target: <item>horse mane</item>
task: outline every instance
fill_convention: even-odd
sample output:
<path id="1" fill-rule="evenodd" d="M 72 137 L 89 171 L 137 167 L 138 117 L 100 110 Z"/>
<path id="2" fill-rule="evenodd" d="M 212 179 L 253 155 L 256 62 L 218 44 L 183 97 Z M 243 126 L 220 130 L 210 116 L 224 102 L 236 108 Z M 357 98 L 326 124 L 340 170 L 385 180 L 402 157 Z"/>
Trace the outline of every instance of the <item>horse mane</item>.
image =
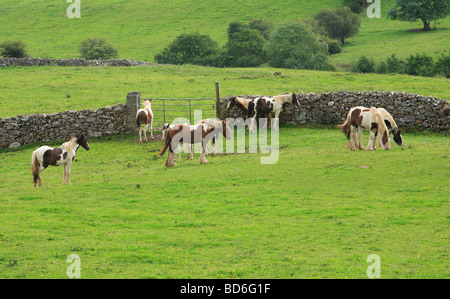
<path id="1" fill-rule="evenodd" d="M 61 149 L 63 149 L 67 151 L 69 153 L 73 153 L 74 151 L 74 149 L 77 143 L 77 139 L 76 137 L 72 137 L 70 140 L 62 144 Z"/>
<path id="2" fill-rule="evenodd" d="M 375 114 L 377 123 L 378 124 L 378 128 L 380 135 L 381 135 L 384 137 L 385 133 L 388 140 L 389 138 L 389 131 L 384 121 L 383 115 L 382 115 L 378 109 L 373 107 L 373 113 Z"/>
<path id="3" fill-rule="evenodd" d="M 398 128 L 396 127 L 398 127 L 391 114 L 383 108 L 378 108 L 377 110 L 379 111 L 383 118 L 383 119 L 387 118 L 387 119 L 390 123 L 393 130 Z"/>

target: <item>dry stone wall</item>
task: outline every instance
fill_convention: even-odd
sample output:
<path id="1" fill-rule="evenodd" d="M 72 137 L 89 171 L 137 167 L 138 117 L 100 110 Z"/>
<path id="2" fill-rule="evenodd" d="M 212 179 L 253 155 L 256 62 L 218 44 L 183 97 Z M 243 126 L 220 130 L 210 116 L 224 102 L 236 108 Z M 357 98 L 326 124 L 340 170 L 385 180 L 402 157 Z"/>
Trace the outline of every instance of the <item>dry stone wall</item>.
<path id="1" fill-rule="evenodd" d="M 83 58 L 65 59 L 38 58 L 0 58 L 0 67 L 19 66 L 135 66 L 148 65 L 152 63 L 141 61 L 134 61 L 125 59 L 105 60 L 87 60 Z"/>
<path id="2" fill-rule="evenodd" d="M 16 148 L 28 143 L 36 142 L 43 143 L 60 140 L 64 141 L 77 134 L 84 134 L 90 138 L 97 138 L 107 135 L 132 134 L 137 132 L 136 122 L 130 121 L 135 118 L 138 107 L 140 107 L 140 92 L 130 92 L 127 96 L 127 103 L 121 103 L 96 110 L 89 109 L 78 111 L 67 111 L 49 114 L 39 114 L 10 117 L 0 119 L 0 148 Z"/>
<path id="3" fill-rule="evenodd" d="M 322 124 L 340 124 L 344 122 L 346 115 L 350 108 L 357 106 L 374 107 L 381 107 L 390 112 L 397 124 L 401 130 L 430 130 L 440 132 L 448 132 L 450 125 L 450 104 L 448 100 L 439 99 L 434 97 L 427 97 L 416 94 L 411 94 L 399 92 L 379 92 L 375 91 L 365 92 L 351 92 L 343 90 L 343 91 L 326 92 L 321 94 L 311 93 L 304 93 L 298 94 L 300 103 L 300 108 L 295 108 L 289 104 L 280 115 L 280 124 L 304 124 L 308 122 L 314 122 Z M 245 115 L 240 108 L 236 106 L 229 110 L 226 107 L 230 97 L 225 97 L 219 103 L 220 119 L 231 118 L 241 118 L 245 119 Z M 255 98 L 260 95 L 240 95 L 240 97 Z"/>

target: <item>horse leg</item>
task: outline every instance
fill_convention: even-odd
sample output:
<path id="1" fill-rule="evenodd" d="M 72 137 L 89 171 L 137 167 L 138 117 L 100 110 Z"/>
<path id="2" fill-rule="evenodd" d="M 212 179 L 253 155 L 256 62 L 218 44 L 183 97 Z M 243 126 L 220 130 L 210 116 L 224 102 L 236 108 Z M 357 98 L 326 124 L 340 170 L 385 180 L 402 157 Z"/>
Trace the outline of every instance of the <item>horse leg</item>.
<path id="1" fill-rule="evenodd" d="M 61 183 L 65 184 L 66 183 L 67 173 L 67 164 L 64 164 L 64 171 L 63 182 Z"/>
<path id="2" fill-rule="evenodd" d="M 359 150 L 365 150 L 365 149 L 362 143 L 362 133 L 363 129 L 362 127 L 358 127 L 358 146 Z"/>
<path id="3" fill-rule="evenodd" d="M 202 142 L 202 152 L 200 156 L 200 164 L 205 164 L 209 162 L 207 161 L 205 155 L 206 157 L 206 151 L 207 141 L 206 143 L 204 139 Z"/>
<path id="4" fill-rule="evenodd" d="M 193 144 L 187 144 L 188 146 L 188 153 L 187 158 L 188 160 L 192 160 L 194 159 L 193 156 Z"/>
<path id="5" fill-rule="evenodd" d="M 278 120 L 278 123 L 274 123 L 274 128 L 275 130 L 279 130 L 279 115 L 281 111 L 277 111 L 276 113 L 275 111 L 275 115 L 274 122 L 277 122 Z"/>
<path id="6" fill-rule="evenodd" d="M 211 141 L 212 147 L 211 155 L 215 156 L 216 154 L 217 156 L 216 147 L 216 137 L 213 137 Z"/>
<path id="7" fill-rule="evenodd" d="M 66 183 L 71 184 L 70 177 L 70 170 L 71 164 L 69 161 L 67 164 L 67 171 L 66 176 L 67 174 Z"/>
<path id="8" fill-rule="evenodd" d="M 151 140 L 154 140 L 153 131 L 152 125 L 153 121 L 151 121 L 150 126 Z"/>
<path id="9" fill-rule="evenodd" d="M 146 135 L 148 127 L 149 124 L 145 124 L 144 129 L 144 139 L 146 143 L 148 141 Z"/>
<path id="10" fill-rule="evenodd" d="M 374 138 L 374 134 L 372 130 L 370 130 L 370 137 L 368 145 L 368 150 L 372 151 L 373 149 Z"/>
<path id="11" fill-rule="evenodd" d="M 139 143 L 142 143 L 142 135 L 141 137 L 142 132 L 142 128 L 140 126 L 139 131 Z"/>
<path id="12" fill-rule="evenodd" d="M 357 128 L 353 126 L 351 126 L 350 139 L 350 150 L 354 151 L 355 150 L 356 138 L 356 132 Z"/>

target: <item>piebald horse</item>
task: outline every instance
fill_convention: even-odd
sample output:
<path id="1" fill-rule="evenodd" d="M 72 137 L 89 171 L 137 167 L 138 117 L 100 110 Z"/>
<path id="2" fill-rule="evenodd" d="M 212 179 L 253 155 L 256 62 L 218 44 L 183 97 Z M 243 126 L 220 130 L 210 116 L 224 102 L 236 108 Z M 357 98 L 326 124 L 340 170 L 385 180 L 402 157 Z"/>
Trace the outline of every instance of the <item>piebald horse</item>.
<path id="1" fill-rule="evenodd" d="M 392 133 L 394 142 L 399 146 L 403 145 L 403 139 L 400 131 L 396 123 L 390 113 L 388 112 L 383 108 L 377 108 L 378 112 L 379 111 L 383 118 L 389 132 Z M 379 137 L 378 140 L 378 145 L 381 146 L 381 141 Z"/>
<path id="2" fill-rule="evenodd" d="M 215 121 L 193 125 L 176 125 L 168 129 L 166 135 L 165 142 L 158 155 L 158 157 L 162 156 L 168 148 L 168 154 L 164 165 L 168 167 L 176 166 L 174 161 L 176 156 L 174 152 L 177 148 L 180 142 L 192 144 L 202 142 L 202 152 L 200 156 L 200 163 L 205 164 L 209 162 L 205 159 L 206 153 L 206 148 L 208 140 L 221 134 L 227 139 L 231 139 L 231 132 L 225 120 L 221 121 Z"/>
<path id="3" fill-rule="evenodd" d="M 81 146 L 87 151 L 91 148 L 90 147 L 85 136 L 83 135 L 77 135 L 67 142 L 65 142 L 61 147 L 55 148 L 47 146 L 42 146 L 33 152 L 31 166 L 34 184 L 34 188 L 38 183 L 39 187 L 43 185 L 42 181 L 39 173 L 46 169 L 49 165 L 54 166 L 64 165 L 64 176 L 63 183 L 70 183 L 70 168 L 76 154 L 77 149 Z"/>
<path id="4" fill-rule="evenodd" d="M 290 103 L 294 105 L 294 107 L 299 107 L 300 105 L 298 97 L 294 92 L 290 94 L 286 94 L 270 97 L 265 96 L 256 98 L 248 103 L 248 119 L 250 119 L 249 128 L 250 131 L 256 131 L 256 118 L 261 115 L 268 116 L 268 128 L 272 127 L 271 126 L 271 118 L 278 119 L 280 114 L 284 107 Z M 279 130 L 279 127 L 277 123 L 275 123 L 274 130 Z"/>
<path id="5" fill-rule="evenodd" d="M 142 130 L 144 133 L 144 139 L 147 143 L 147 139 L 146 135 L 148 126 L 150 125 L 151 138 L 152 140 L 154 139 L 152 126 L 153 120 L 153 113 L 151 107 L 151 100 L 145 100 L 144 103 L 144 107 L 143 109 L 139 109 L 136 115 L 136 119 L 137 127 L 139 131 L 139 142 L 142 143 Z M 144 129 L 140 126 L 144 123 Z"/>
<path id="6" fill-rule="evenodd" d="M 340 127 L 342 132 L 347 136 L 347 147 L 351 150 L 355 150 L 356 146 L 361 150 L 365 150 L 362 144 L 362 130 L 367 128 L 370 132 L 370 138 L 368 146 L 368 150 L 375 150 L 376 148 L 375 140 L 379 132 L 380 133 L 381 143 L 385 150 L 390 150 L 390 140 L 389 133 L 381 113 L 374 107 L 369 108 L 361 107 L 354 107 L 348 112 L 346 120 Z"/>

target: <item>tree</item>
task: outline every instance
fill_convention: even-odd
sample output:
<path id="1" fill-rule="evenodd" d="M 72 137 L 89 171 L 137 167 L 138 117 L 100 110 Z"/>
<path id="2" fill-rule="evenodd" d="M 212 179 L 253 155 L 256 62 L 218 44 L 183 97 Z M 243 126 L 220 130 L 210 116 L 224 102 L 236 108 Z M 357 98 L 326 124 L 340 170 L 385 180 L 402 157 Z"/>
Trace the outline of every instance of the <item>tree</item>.
<path id="1" fill-rule="evenodd" d="M 176 65 L 185 64 L 210 65 L 212 57 L 216 54 L 218 50 L 216 42 L 211 39 L 208 35 L 204 35 L 197 33 L 192 33 L 188 34 L 184 33 L 175 38 L 173 42 L 159 54 L 155 55 L 155 62 L 163 64 L 178 64 Z"/>
<path id="2" fill-rule="evenodd" d="M 263 37 L 267 40 L 269 39 L 273 28 L 273 24 L 269 21 L 265 19 L 261 18 L 259 19 L 252 19 L 249 24 L 249 28 L 258 30 Z"/>
<path id="3" fill-rule="evenodd" d="M 333 66 L 328 61 L 328 47 L 326 43 L 319 40 L 318 36 L 309 30 L 304 24 L 299 21 L 293 21 L 280 24 L 275 30 L 269 42 L 266 46 L 267 54 L 269 58 L 269 65 L 273 67 L 300 69 L 325 70 L 332 70 Z"/>
<path id="4" fill-rule="evenodd" d="M 26 48 L 26 43 L 21 40 L 11 41 L 13 40 L 7 40 L 0 44 L 0 55 L 4 57 L 16 58 L 20 58 L 27 57 Z"/>
<path id="5" fill-rule="evenodd" d="M 375 71 L 375 64 L 373 60 L 374 59 L 370 59 L 365 56 L 361 56 L 355 65 L 352 66 L 352 70 L 353 72 L 366 73 L 374 73 Z"/>
<path id="6" fill-rule="evenodd" d="M 346 6 L 350 8 L 353 12 L 358 14 L 362 12 L 365 8 L 367 5 L 367 0 L 342 0 L 343 6 Z"/>
<path id="7" fill-rule="evenodd" d="M 351 11 L 349 7 L 344 7 L 335 9 L 331 8 L 324 9 L 317 14 L 315 18 L 319 25 L 322 26 L 331 37 L 338 40 L 342 46 L 345 42 L 345 38 L 349 37 L 355 34 L 359 31 L 360 25 L 360 18 L 356 14 Z"/>
<path id="8" fill-rule="evenodd" d="M 450 78 L 450 54 L 448 55 L 446 55 L 442 54 L 440 58 L 437 61 L 435 65 L 435 73 L 444 75 L 446 78 Z"/>
<path id="9" fill-rule="evenodd" d="M 265 62 L 265 57 L 264 44 L 267 42 L 258 30 L 245 27 L 244 28 L 232 34 L 226 45 L 222 55 L 226 55 L 223 59 L 224 66 L 239 67 L 254 67 L 259 66 Z"/>
<path id="10" fill-rule="evenodd" d="M 81 57 L 90 60 L 102 60 L 113 59 L 118 57 L 118 53 L 111 43 L 107 42 L 104 38 L 86 38 L 79 46 L 79 48 Z"/>
<path id="11" fill-rule="evenodd" d="M 444 18 L 449 14 L 450 8 L 450 0 L 397 0 L 395 5 L 388 13 L 388 17 L 395 20 L 407 21 L 414 22 L 420 19 L 423 23 L 423 31 L 431 31 L 431 22 L 439 19 Z"/>

